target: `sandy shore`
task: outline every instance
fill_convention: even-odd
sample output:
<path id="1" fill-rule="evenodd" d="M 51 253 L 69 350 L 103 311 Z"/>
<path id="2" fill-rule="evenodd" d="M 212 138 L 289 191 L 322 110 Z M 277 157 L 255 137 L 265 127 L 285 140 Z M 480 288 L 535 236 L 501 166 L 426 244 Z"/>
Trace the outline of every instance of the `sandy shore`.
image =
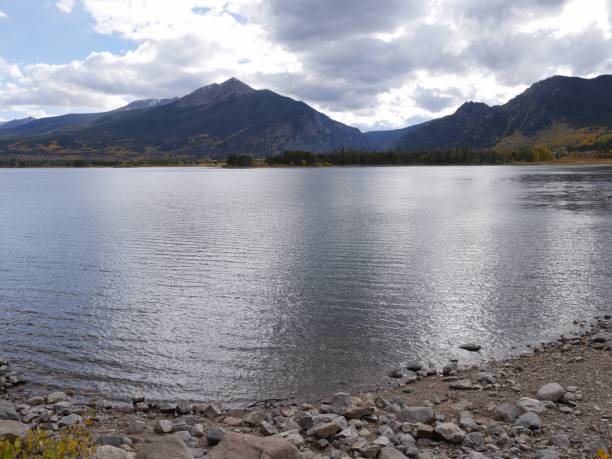
<path id="1" fill-rule="evenodd" d="M 401 459 L 406 457 L 429 458 L 602 458 L 612 444 L 612 319 L 607 316 L 580 325 L 583 331 L 535 347 L 532 352 L 477 367 L 460 368 L 461 362 L 449 362 L 441 371 L 425 367 L 419 362 L 413 362 L 393 375 L 396 387 L 381 392 L 360 394 L 333 394 L 327 399 L 291 405 L 280 402 L 265 402 L 244 410 L 224 409 L 221 402 L 194 405 L 184 402 L 157 404 L 147 402 L 145 393 L 135 395 L 132 406 L 107 406 L 103 403 L 78 405 L 70 394 L 60 393 L 31 395 L 22 384 L 13 385 L 9 368 L 0 366 L 0 375 L 4 374 L 5 398 L 0 405 L 0 419 L 6 419 L 7 405 L 13 405 L 19 422 L 57 432 L 62 426 L 82 422 L 91 416 L 93 433 L 99 445 L 97 455 L 99 459 L 136 458 L 140 459 L 171 458 L 256 459 L 315 458 L 319 459 L 362 458 Z M 271 452 L 269 456 L 256 456 L 265 450 Z"/>

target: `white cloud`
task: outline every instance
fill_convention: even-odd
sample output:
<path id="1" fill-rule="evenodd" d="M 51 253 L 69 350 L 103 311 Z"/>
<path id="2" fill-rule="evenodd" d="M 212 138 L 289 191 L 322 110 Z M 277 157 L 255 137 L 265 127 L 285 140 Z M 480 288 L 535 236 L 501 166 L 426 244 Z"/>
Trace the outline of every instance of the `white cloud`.
<path id="1" fill-rule="evenodd" d="M 57 8 L 61 11 L 65 13 L 71 13 L 76 3 L 76 0 L 58 0 L 56 3 Z"/>
<path id="2" fill-rule="evenodd" d="M 607 17 L 612 22 L 612 0 L 431 0 L 354 0 L 348 9 L 344 0 L 330 0 L 324 3 L 314 0 L 151 0 L 80 0 L 80 4 L 93 20 L 93 26 L 98 33 L 119 36 L 136 44 L 136 49 L 124 53 L 96 52 L 83 59 L 59 65 L 42 64 L 19 66 L 0 60 L 0 106 L 9 110 L 43 110 L 50 113 L 112 109 L 136 98 L 176 96 L 203 85 L 235 76 L 256 87 L 267 88 L 298 98 L 342 121 L 363 127 L 402 127 L 412 121 L 427 119 L 450 113 L 465 100 L 477 100 L 492 104 L 503 102 L 533 82 L 556 73 L 584 76 L 612 72 L 612 37 Z M 71 12 L 77 0 L 60 0 L 55 3 L 61 11 Z"/>
<path id="3" fill-rule="evenodd" d="M 0 19 L 2 19 L 7 18 L 7 14 L 1 10 L 0 11 Z"/>

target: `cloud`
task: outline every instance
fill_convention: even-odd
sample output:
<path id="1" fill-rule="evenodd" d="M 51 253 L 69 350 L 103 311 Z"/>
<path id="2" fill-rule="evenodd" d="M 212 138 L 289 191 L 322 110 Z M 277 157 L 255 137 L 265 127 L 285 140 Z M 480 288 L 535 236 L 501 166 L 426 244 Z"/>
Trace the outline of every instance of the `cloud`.
<path id="1" fill-rule="evenodd" d="M 141 0 L 80 0 L 79 4 L 90 17 L 96 33 L 121 37 L 134 43 L 136 49 L 124 53 L 96 52 L 81 60 L 59 64 L 18 65 L 0 60 L 0 105 L 15 110 L 28 106 L 56 114 L 77 110 L 100 110 L 113 108 L 137 98 L 183 95 L 202 85 L 235 76 L 256 87 L 268 88 L 304 101 L 342 121 L 362 127 L 400 127 L 413 120 L 423 120 L 451 112 L 465 100 L 481 100 L 490 104 L 501 103 L 539 79 L 558 73 L 584 76 L 612 72 L 612 0 L 378 0 L 329 0 L 325 2 L 314 0 Z M 70 12 L 76 5 L 76 0 L 60 0 L 55 3 L 61 11 Z"/>
<path id="2" fill-rule="evenodd" d="M 76 0 L 58 0 L 56 3 L 56 7 L 61 11 L 65 13 L 71 13 L 76 3 Z"/>
<path id="3" fill-rule="evenodd" d="M 0 11 L 0 19 L 2 19 L 7 18 L 7 14 L 1 10 Z"/>

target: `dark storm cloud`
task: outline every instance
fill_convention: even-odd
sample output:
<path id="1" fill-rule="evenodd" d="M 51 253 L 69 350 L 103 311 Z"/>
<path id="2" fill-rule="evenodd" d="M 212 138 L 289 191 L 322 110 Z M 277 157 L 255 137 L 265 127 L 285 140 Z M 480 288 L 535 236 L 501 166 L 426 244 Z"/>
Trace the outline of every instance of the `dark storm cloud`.
<path id="1" fill-rule="evenodd" d="M 426 9 L 426 2 L 414 0 L 328 0 L 324 1 L 302 0 L 271 0 L 262 4 L 261 20 L 265 23 L 274 38 L 289 45 L 301 49 L 305 43 L 325 41 L 332 41 L 340 37 L 344 39 L 351 36 L 391 31 L 414 19 L 420 18 Z"/>

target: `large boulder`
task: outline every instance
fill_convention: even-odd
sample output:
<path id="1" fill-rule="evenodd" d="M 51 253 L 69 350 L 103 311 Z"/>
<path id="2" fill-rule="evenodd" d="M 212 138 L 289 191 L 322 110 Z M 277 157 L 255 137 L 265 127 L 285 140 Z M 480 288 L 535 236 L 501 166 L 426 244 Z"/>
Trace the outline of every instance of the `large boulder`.
<path id="1" fill-rule="evenodd" d="M 401 411 L 398 416 L 398 420 L 404 422 L 415 424 L 419 423 L 428 424 L 433 424 L 435 418 L 435 414 L 432 408 L 428 407 L 408 407 Z"/>
<path id="2" fill-rule="evenodd" d="M 182 440 L 178 436 L 174 435 L 165 435 L 158 440 L 150 444 L 142 451 L 135 456 L 135 459 L 194 459 L 192 453 Z"/>
<path id="3" fill-rule="evenodd" d="M 10 400 L 4 399 L 0 399 L 0 420 L 12 420 L 17 421 L 19 420 L 14 404 Z"/>
<path id="4" fill-rule="evenodd" d="M 561 400 L 567 391 L 561 386 L 557 383 L 548 383 L 540 388 L 535 396 L 539 400 L 547 400 L 555 402 Z"/>
<path id="5" fill-rule="evenodd" d="M 269 438 L 258 437 L 231 432 L 227 432 L 220 443 L 210 451 L 209 458 L 212 459 L 300 459 L 301 457 L 299 450 L 289 442 L 277 438 L 267 437 Z"/>
<path id="6" fill-rule="evenodd" d="M 0 440 L 7 440 L 11 442 L 19 438 L 23 439 L 26 435 L 28 431 L 28 426 L 20 422 L 13 420 L 0 420 Z"/>

